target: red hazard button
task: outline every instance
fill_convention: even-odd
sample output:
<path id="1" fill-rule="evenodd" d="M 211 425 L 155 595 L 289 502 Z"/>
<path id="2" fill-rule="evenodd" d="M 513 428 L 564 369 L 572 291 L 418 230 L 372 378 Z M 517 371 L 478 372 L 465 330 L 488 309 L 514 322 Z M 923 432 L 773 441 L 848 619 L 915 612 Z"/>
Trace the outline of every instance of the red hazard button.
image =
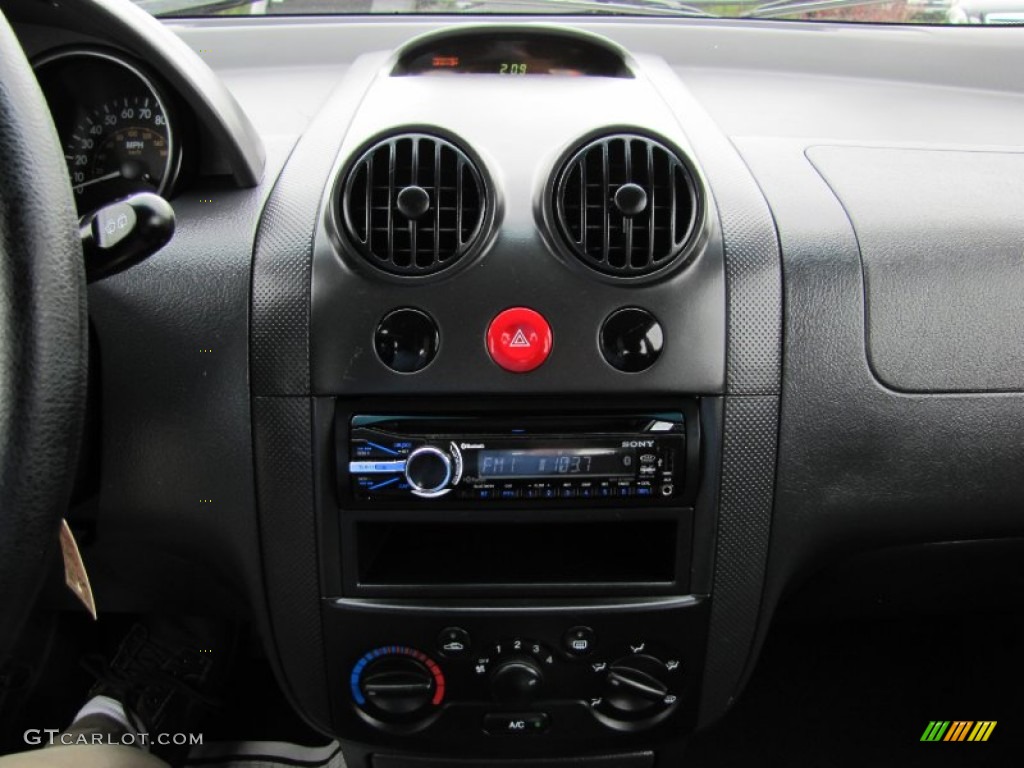
<path id="1" fill-rule="evenodd" d="M 495 362 L 504 369 L 514 372 L 527 372 L 535 369 L 545 362 L 552 348 L 552 333 L 549 325 L 543 316 L 531 309 L 523 307 L 514 307 L 499 313 L 492 321 L 488 328 L 486 339 L 488 351 Z"/>

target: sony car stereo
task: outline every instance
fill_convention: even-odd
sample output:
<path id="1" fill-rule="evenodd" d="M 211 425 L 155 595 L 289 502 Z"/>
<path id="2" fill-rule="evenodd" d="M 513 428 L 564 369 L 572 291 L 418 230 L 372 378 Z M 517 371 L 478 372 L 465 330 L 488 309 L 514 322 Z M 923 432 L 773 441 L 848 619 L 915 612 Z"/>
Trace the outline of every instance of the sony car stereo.
<path id="1" fill-rule="evenodd" d="M 683 493 L 686 467 L 686 423 L 682 411 L 591 417 L 530 416 L 516 418 L 354 415 L 349 424 L 347 462 L 339 462 L 352 497 L 359 502 L 393 501 L 468 500 L 497 503 L 589 499 L 621 502 L 677 503 Z"/>

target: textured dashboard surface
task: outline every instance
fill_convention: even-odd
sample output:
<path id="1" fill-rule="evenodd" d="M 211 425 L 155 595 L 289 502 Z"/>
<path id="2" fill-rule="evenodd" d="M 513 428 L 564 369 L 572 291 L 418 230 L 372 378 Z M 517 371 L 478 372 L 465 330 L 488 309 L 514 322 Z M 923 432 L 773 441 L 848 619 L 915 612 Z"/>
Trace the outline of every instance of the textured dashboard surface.
<path id="1" fill-rule="evenodd" d="M 682 82 L 672 72 L 651 62 L 652 75 L 671 104 L 704 163 L 720 212 L 725 248 L 727 295 L 727 395 L 724 404 L 721 480 L 719 498 L 711 622 L 702 697 L 701 722 L 706 724 L 721 716 L 737 697 L 743 678 L 756 658 L 754 646 L 760 614 L 773 506 L 782 346 L 782 274 L 777 236 L 768 205 L 739 155 Z"/>
<path id="2" fill-rule="evenodd" d="M 178 222 L 174 238 L 159 252 L 132 269 L 90 286 L 90 314 L 96 333 L 103 386 L 102 449 L 103 482 L 95 547 L 84 552 L 101 604 L 128 610 L 152 610 L 152 605 L 185 606 L 197 612 L 262 606 L 264 599 L 255 508 L 248 380 L 248 325 L 252 244 L 256 224 L 271 184 L 291 147 L 287 141 L 271 142 L 266 186 L 241 190 L 227 183 L 202 185 L 173 202 Z"/>
<path id="3" fill-rule="evenodd" d="M 258 232 L 253 260 L 251 365 L 253 395 L 302 395 L 310 393 L 310 315 L 313 236 L 323 191 L 328 185 L 332 159 L 338 152 L 348 124 L 368 82 L 367 75 L 378 62 L 364 62 L 363 70 L 355 70 L 332 102 L 332 106 L 313 129 L 303 134 L 265 208 Z"/>
<path id="4" fill-rule="evenodd" d="M 786 278 L 785 374 L 780 424 L 778 486 L 766 591 L 768 610 L 788 586 L 847 553 L 895 544 L 965 540 L 1021 535 L 1020 499 L 1024 497 L 1024 479 L 1018 469 L 1024 461 L 1024 397 L 1014 394 L 904 394 L 883 388 L 873 374 L 866 356 L 864 287 L 857 237 L 839 201 L 805 156 L 804 141 L 746 140 L 738 144 L 772 206 L 781 237 Z"/>
<path id="5" fill-rule="evenodd" d="M 325 729 L 330 721 L 327 698 L 325 653 L 320 624 L 320 586 L 315 555 L 317 548 L 313 490 L 312 425 L 311 402 L 305 398 L 258 398 L 253 400 L 253 432 L 261 533 L 270 617 L 280 667 L 284 671 L 287 690 L 300 709 L 320 727 Z"/>
<path id="6" fill-rule="evenodd" d="M 1021 257 L 1024 236 L 1024 153 L 885 148 L 814 146 L 807 155 L 838 196 L 855 228 L 864 268 L 868 354 L 873 371 L 890 388 L 907 391 L 1024 391 L 1024 303 L 1019 290 L 1024 283 L 1024 261 Z"/>

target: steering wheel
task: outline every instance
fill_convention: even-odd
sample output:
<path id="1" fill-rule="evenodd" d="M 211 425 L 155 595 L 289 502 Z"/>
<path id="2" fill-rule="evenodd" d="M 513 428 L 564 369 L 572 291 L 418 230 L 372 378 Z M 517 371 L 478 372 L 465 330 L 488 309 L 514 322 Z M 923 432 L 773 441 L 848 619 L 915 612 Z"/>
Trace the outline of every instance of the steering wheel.
<path id="1" fill-rule="evenodd" d="M 58 546 L 60 521 L 67 507 L 84 414 L 87 364 L 86 287 L 80 240 L 69 178 L 50 113 L 28 62 L 8 22 L 0 12 L 0 297 L 0 661 L 10 652 L 46 578 Z"/>

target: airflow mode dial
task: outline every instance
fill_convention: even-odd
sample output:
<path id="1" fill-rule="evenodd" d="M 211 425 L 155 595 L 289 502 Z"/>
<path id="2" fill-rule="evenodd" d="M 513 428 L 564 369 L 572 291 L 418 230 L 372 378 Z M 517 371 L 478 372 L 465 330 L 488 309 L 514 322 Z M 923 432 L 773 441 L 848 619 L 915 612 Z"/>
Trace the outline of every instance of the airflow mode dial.
<path id="1" fill-rule="evenodd" d="M 426 134 L 402 134 L 381 141 L 366 150 L 350 168 L 343 186 L 341 204 L 346 233 L 363 258 L 374 267 L 392 274 L 410 276 L 430 275 L 451 267 L 472 250 L 482 237 L 488 204 L 485 184 L 480 171 L 466 153 L 449 141 Z"/>
<path id="2" fill-rule="evenodd" d="M 675 152 L 656 140 L 641 135 L 617 134 L 592 141 L 574 153 L 559 171 L 555 184 L 554 205 L 556 224 L 562 237 L 575 256 L 587 266 L 603 274 L 621 277 L 640 277 L 657 272 L 676 262 L 694 239 L 702 207 L 699 191 L 689 167 Z"/>

